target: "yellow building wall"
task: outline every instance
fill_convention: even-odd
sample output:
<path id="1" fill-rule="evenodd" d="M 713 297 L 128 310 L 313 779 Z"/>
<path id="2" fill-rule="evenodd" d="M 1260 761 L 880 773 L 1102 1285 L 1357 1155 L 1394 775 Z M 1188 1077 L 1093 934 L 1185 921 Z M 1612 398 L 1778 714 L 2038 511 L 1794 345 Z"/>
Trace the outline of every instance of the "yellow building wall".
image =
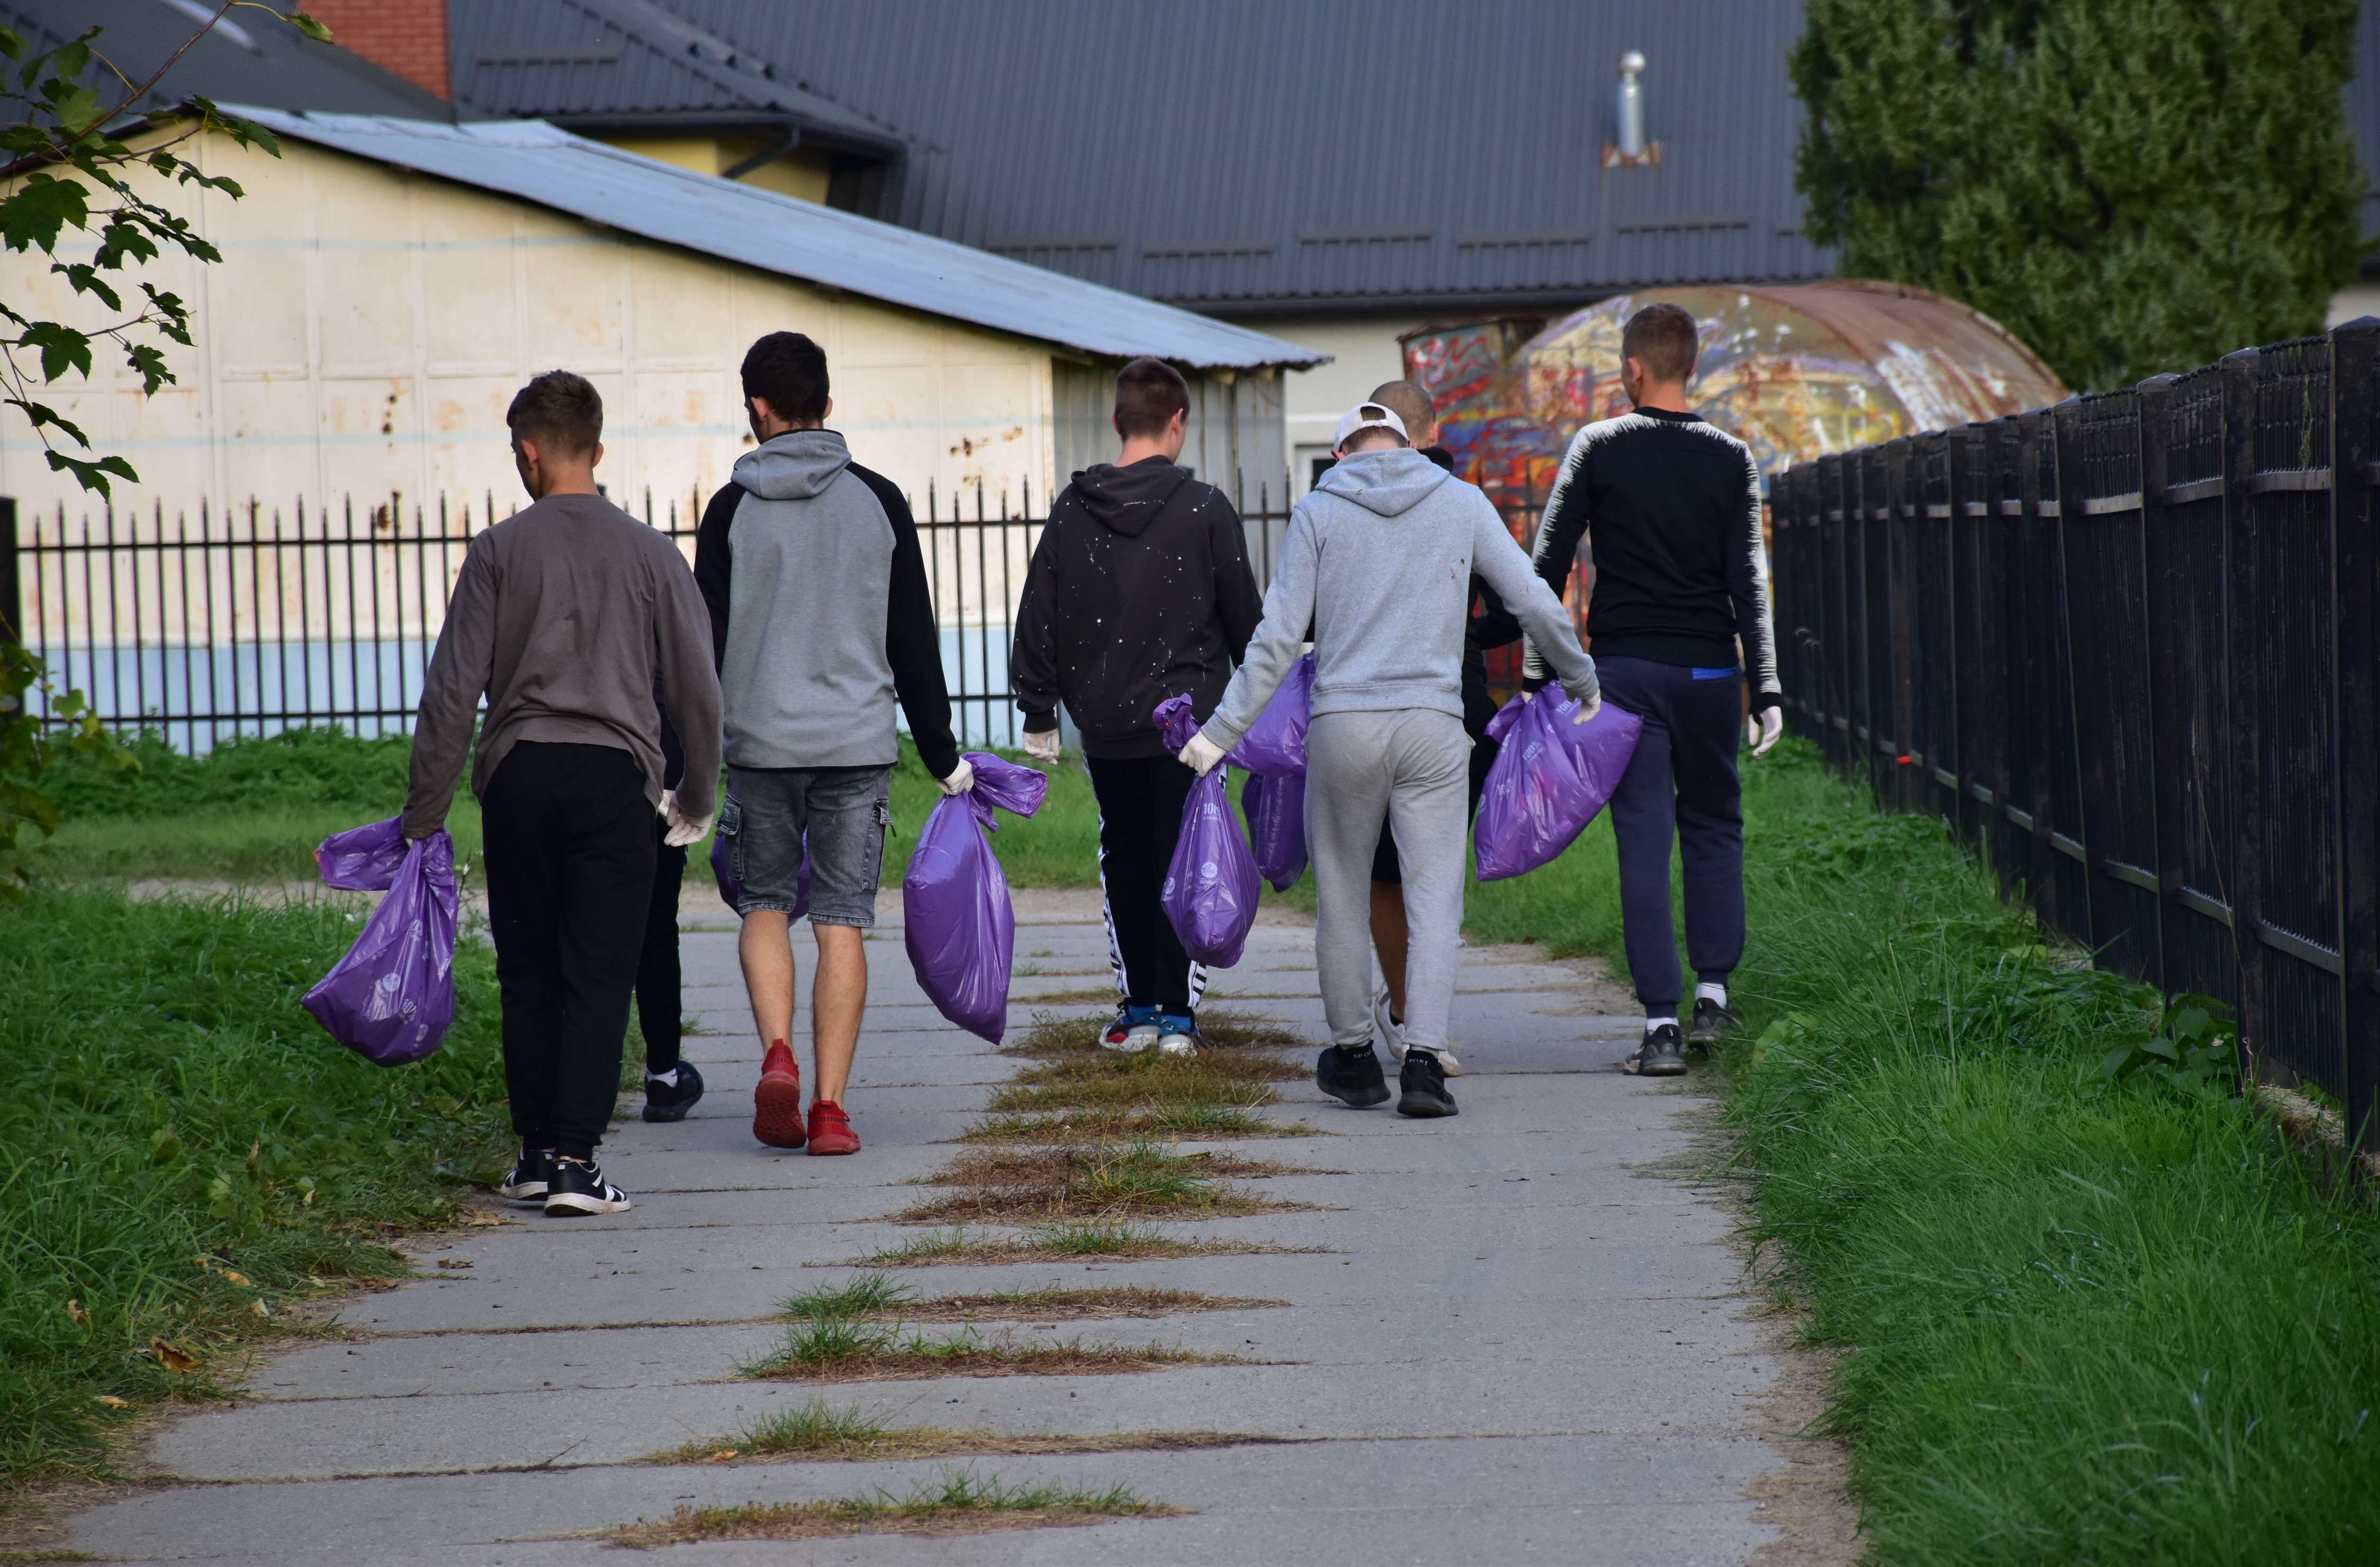
<path id="1" fill-rule="evenodd" d="M 91 378 L 53 385 L 45 400 L 140 470 L 140 483 L 117 486 L 119 506 L 196 517 L 201 498 L 216 509 L 398 506 L 493 499 L 499 516 L 522 503 L 503 417 L 511 395 L 533 373 L 562 367 L 588 375 L 606 399 L 606 455 L 597 475 L 615 500 L 662 522 L 708 498 L 751 440 L 743 420 L 737 367 L 749 342 L 772 330 L 804 331 L 826 348 L 834 384 L 834 418 L 858 461 L 892 478 L 925 516 L 929 494 L 975 493 L 1048 496 L 1052 477 L 1050 352 L 1033 343 L 623 236 L 522 202 L 289 140 L 278 159 L 211 138 L 194 154 L 212 174 L 235 176 L 246 199 L 185 190 L 152 191 L 221 248 L 224 261 L 208 267 L 169 256 L 140 275 L 193 301 L 195 346 L 167 351 L 179 383 L 146 398 L 117 356 L 101 358 Z M 0 492 L 42 514 L 97 515 L 99 504 L 49 468 L 21 415 L 0 413 Z M 90 321 L 38 257 L 0 252 L 0 291 L 27 315 Z"/>
<path id="2" fill-rule="evenodd" d="M 612 136 L 597 138 L 614 147 L 712 176 L 720 176 L 765 149 L 759 139 L 743 137 L 660 136 L 650 137 Z M 831 166 L 825 158 L 797 150 L 747 172 L 737 182 L 820 204 L 826 203 Z"/>

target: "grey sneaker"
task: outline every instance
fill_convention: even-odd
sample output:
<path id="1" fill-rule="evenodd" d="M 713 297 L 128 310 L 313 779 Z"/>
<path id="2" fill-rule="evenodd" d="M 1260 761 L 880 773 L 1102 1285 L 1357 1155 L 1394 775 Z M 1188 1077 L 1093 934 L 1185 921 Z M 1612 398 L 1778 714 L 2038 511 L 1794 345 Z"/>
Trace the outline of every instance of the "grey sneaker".
<path id="1" fill-rule="evenodd" d="M 1718 1002 L 1699 997 L 1695 1002 L 1692 1018 L 1685 1031 L 1683 1042 L 1690 1049 L 1707 1051 L 1726 1035 L 1742 1027 L 1742 1018 L 1729 1007 Z"/>
<path id="2" fill-rule="evenodd" d="M 1625 1063 L 1625 1070 L 1633 1075 L 1652 1076 L 1668 1076 L 1684 1075 L 1688 1068 L 1682 1053 L 1680 1030 L 1675 1024 L 1668 1024 L 1646 1031 L 1637 1054 Z"/>
<path id="3" fill-rule="evenodd" d="M 1406 1052 L 1402 1024 L 1391 1015 L 1389 992 L 1384 986 L 1376 992 L 1371 1005 L 1376 1036 L 1386 1043 L 1391 1059 L 1402 1064 Z"/>

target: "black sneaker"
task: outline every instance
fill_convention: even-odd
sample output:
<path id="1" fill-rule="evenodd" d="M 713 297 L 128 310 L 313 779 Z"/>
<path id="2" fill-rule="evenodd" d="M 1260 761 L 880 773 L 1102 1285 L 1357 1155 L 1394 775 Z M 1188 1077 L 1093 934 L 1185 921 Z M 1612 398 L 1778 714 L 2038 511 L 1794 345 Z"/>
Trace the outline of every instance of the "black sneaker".
<path id="1" fill-rule="evenodd" d="M 1687 1066 L 1682 1052 L 1680 1029 L 1673 1022 L 1647 1031 L 1637 1053 L 1624 1066 L 1633 1075 L 1668 1076 L 1686 1074 Z"/>
<path id="2" fill-rule="evenodd" d="M 547 1196 L 553 1155 L 548 1150 L 532 1150 L 524 1148 L 517 1157 L 516 1164 L 496 1189 L 497 1195 L 506 1200 L 531 1205 L 542 1203 Z"/>
<path id="3" fill-rule="evenodd" d="M 558 1156 L 552 1160 L 552 1173 L 543 1210 L 548 1217 L 572 1217 L 614 1213 L 629 1209 L 633 1206 L 626 1193 L 604 1181 L 600 1169 L 590 1162 Z"/>
<path id="4" fill-rule="evenodd" d="M 1390 1096 L 1385 1085 L 1381 1063 L 1368 1040 L 1360 1049 L 1351 1050 L 1334 1045 L 1323 1049 L 1318 1055 L 1315 1080 L 1318 1088 L 1354 1108 L 1366 1108 L 1385 1102 Z"/>
<path id="5" fill-rule="evenodd" d="M 1706 1051 L 1730 1033 L 1742 1027 L 1742 1018 L 1725 1004 L 1705 998 L 1697 998 L 1692 1018 L 1684 1035 L 1684 1043 L 1687 1048 Z"/>
<path id="6" fill-rule="evenodd" d="M 1426 1047 L 1409 1047 L 1401 1072 L 1401 1095 L 1397 1107 L 1398 1114 L 1419 1118 L 1445 1117 L 1459 1114 L 1458 1107 L 1446 1087 L 1446 1074 L 1436 1053 Z"/>
<path id="7" fill-rule="evenodd" d="M 681 1121 L 703 1095 L 704 1086 L 701 1076 L 692 1063 L 682 1060 L 676 1069 L 677 1083 L 674 1087 L 648 1076 L 644 1084 L 646 1102 L 641 1117 L 648 1123 L 674 1123 Z"/>

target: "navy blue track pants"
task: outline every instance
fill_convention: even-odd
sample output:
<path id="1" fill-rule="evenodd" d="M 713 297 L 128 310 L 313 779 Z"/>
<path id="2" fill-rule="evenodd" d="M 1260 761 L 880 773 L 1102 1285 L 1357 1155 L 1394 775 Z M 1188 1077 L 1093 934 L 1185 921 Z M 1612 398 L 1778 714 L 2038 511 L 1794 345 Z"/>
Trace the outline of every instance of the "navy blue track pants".
<path id="1" fill-rule="evenodd" d="M 1673 839 L 1683 867 L 1683 903 L 1688 956 L 1700 979 L 1723 984 L 1741 960 L 1745 937 L 1741 788 L 1735 758 L 1742 731 L 1742 679 L 1736 671 L 1697 670 L 1633 658 L 1597 658 L 1603 699 L 1645 720 L 1641 740 L 1609 807 L 1617 844 L 1626 954 L 1640 1001 L 1648 1016 L 1675 1014 L 1683 994 L 1672 912 L 1670 869 Z"/>

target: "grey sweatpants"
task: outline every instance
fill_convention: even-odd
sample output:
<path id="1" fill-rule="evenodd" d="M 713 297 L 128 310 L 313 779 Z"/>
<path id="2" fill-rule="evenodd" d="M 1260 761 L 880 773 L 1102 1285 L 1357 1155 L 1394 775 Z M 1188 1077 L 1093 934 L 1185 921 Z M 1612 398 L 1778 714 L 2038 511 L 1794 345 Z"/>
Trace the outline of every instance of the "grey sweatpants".
<path id="1" fill-rule="evenodd" d="M 1335 1044 L 1358 1048 L 1373 1036 L 1369 906 L 1372 865 L 1384 818 L 1393 832 L 1403 876 L 1402 892 L 1410 931 L 1403 1027 L 1409 1047 L 1444 1047 L 1453 994 L 1463 902 L 1469 742 L 1459 717 L 1428 710 L 1326 712 L 1313 717 L 1306 739 L 1305 830 L 1318 888 L 1317 966 L 1328 1022 Z"/>

